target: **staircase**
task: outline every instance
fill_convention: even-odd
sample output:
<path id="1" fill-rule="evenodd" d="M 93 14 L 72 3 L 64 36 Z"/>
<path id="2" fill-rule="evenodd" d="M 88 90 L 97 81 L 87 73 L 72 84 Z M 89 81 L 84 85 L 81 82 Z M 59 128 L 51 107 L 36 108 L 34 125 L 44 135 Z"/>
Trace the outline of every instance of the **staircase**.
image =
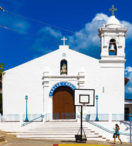
<path id="1" fill-rule="evenodd" d="M 70 120 L 68 121 L 64 120 L 59 121 L 59 120 L 57 121 L 53 121 L 42 123 L 41 123 L 37 126 L 33 128 L 34 127 L 30 126 L 30 129 L 21 131 L 16 133 L 18 138 L 22 138 L 39 139 L 50 139 L 67 140 L 75 140 L 75 136 L 78 132 L 80 127 L 80 123 L 79 123 L 74 120 Z M 94 140 L 103 141 L 107 141 L 109 140 L 100 135 L 91 129 L 90 129 L 84 125 L 83 128 L 87 137 L 87 140 Z"/>

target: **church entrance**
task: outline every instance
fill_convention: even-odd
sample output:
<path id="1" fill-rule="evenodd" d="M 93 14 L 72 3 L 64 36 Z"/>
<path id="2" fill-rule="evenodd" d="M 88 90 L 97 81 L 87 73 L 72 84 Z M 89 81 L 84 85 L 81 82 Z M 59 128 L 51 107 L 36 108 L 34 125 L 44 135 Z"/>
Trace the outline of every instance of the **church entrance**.
<path id="1" fill-rule="evenodd" d="M 66 86 L 60 86 L 62 87 L 58 87 L 54 92 L 53 97 L 53 119 L 73 119 L 75 118 L 75 114 L 74 99 L 74 91 L 70 88 Z"/>

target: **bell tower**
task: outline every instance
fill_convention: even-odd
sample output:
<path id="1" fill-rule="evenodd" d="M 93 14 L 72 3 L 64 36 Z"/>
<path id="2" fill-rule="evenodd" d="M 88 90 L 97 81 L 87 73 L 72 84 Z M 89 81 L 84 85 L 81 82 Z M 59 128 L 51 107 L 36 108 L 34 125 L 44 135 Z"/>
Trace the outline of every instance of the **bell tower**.
<path id="1" fill-rule="evenodd" d="M 125 75 L 124 77 L 125 61 L 125 39 L 127 30 L 119 21 L 114 15 L 114 11 L 115 11 L 114 7 L 112 7 L 112 16 L 108 18 L 107 22 L 104 25 L 104 26 L 98 29 L 100 39 L 101 47 L 101 53 L 99 62 L 100 64 L 101 73 L 100 77 L 102 86 L 102 94 L 101 96 L 103 100 L 102 101 L 106 107 L 107 107 L 105 112 L 108 113 L 120 115 L 123 115 L 119 117 L 120 120 L 124 120 L 124 100 L 125 94 L 124 96 L 125 90 L 124 85 L 124 81 Z"/>
<path id="2" fill-rule="evenodd" d="M 118 19 L 114 16 L 114 11 L 118 9 L 114 9 L 113 5 L 111 10 L 112 12 L 112 16 L 111 16 L 103 27 L 98 29 L 101 45 L 101 58 L 100 62 L 110 62 L 114 61 L 119 62 L 117 61 L 124 62 L 125 62 L 125 40 L 127 29 L 121 24 L 120 23 Z"/>

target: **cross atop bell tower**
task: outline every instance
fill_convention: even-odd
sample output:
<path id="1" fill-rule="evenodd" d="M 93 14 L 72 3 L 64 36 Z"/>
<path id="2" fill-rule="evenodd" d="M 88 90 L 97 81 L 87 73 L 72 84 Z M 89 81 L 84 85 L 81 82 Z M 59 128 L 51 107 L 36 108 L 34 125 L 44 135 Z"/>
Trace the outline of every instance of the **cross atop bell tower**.
<path id="1" fill-rule="evenodd" d="M 111 11 L 112 11 L 112 16 L 114 16 L 114 12 L 117 11 L 116 7 L 115 9 L 113 4 L 111 9 L 108 10 Z"/>

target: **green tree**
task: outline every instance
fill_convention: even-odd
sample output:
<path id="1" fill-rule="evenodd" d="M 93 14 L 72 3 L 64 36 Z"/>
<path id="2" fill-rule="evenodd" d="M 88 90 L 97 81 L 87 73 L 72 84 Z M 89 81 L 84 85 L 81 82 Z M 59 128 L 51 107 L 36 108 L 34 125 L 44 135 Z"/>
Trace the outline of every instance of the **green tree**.
<path id="1" fill-rule="evenodd" d="M 0 63 L 0 88 L 2 88 L 2 74 L 4 70 L 5 65 L 3 64 L 5 63 Z M 0 93 L 0 113 L 2 114 L 3 113 L 2 108 L 2 93 Z"/>

